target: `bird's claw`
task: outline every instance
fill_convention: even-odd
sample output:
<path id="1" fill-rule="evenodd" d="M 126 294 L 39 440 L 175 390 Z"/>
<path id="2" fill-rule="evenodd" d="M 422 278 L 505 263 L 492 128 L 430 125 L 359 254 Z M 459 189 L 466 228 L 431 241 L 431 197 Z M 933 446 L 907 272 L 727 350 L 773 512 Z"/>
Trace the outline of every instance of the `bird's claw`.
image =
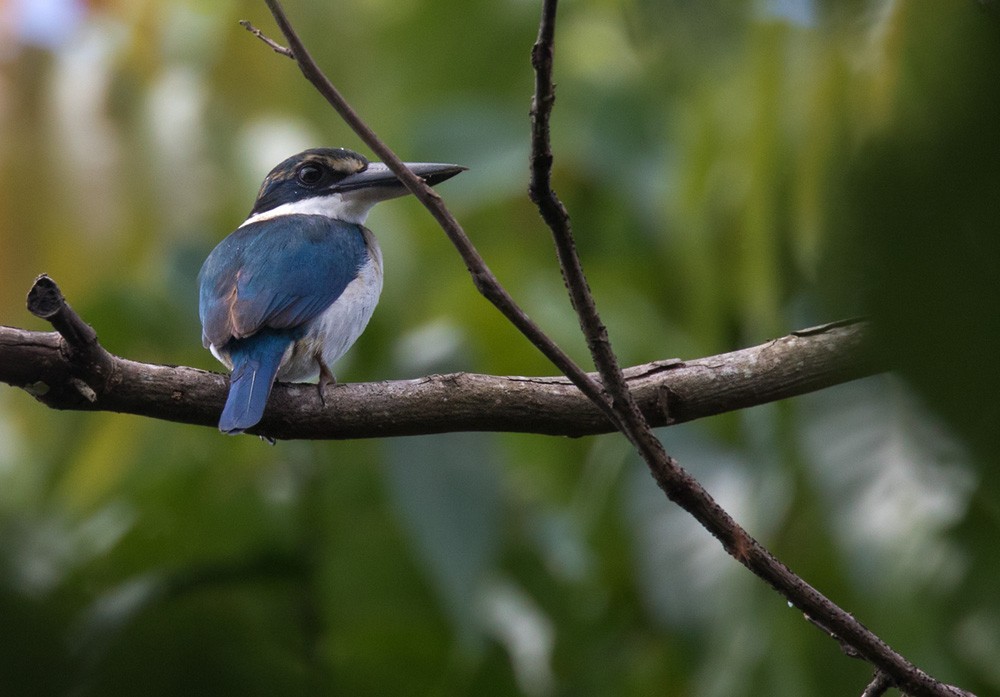
<path id="1" fill-rule="evenodd" d="M 320 362 L 320 375 L 318 385 L 318 390 L 320 399 L 324 407 L 326 406 L 325 392 L 326 386 L 331 386 L 336 384 L 336 379 L 327 366 L 322 362 Z"/>

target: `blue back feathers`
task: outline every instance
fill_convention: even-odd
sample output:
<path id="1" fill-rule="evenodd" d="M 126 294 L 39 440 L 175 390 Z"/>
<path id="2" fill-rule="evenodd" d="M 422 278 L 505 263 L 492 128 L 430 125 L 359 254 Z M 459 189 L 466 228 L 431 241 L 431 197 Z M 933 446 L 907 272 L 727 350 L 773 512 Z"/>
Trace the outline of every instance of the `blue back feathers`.
<path id="1" fill-rule="evenodd" d="M 205 346 L 223 347 L 231 338 L 246 338 L 263 328 L 284 329 L 299 327 L 319 315 L 333 303 L 354 278 L 368 256 L 361 226 L 316 215 L 289 215 L 246 225 L 233 232 L 216 247 L 206 260 L 200 274 L 200 312 Z"/>

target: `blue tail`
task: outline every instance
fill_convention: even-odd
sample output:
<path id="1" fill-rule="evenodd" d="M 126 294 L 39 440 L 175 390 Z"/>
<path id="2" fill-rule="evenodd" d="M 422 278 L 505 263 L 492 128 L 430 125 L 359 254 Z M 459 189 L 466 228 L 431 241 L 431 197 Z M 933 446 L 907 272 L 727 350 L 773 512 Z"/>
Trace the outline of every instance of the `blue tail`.
<path id="1" fill-rule="evenodd" d="M 258 423 L 262 417 L 285 350 L 294 339 L 285 333 L 264 332 L 244 339 L 231 341 L 227 347 L 233 364 L 228 397 L 219 421 L 219 430 L 229 434 L 238 434 Z"/>

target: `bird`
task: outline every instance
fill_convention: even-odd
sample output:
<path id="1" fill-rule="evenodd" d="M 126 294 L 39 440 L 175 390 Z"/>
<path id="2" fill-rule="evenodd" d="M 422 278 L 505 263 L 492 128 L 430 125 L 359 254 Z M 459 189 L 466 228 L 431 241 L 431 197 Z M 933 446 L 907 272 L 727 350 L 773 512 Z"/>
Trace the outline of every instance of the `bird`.
<path id="1" fill-rule="evenodd" d="M 289 157 L 273 168 L 263 181 L 247 219 L 212 250 L 199 272 L 199 312 L 204 346 L 231 371 L 229 392 L 217 426 L 225 434 L 239 434 L 261 422 L 275 380 L 301 382 L 318 376 L 320 396 L 325 405 L 324 387 L 335 382 L 330 366 L 352 346 L 367 326 L 381 293 L 383 281 L 382 253 L 374 235 L 364 224 L 369 211 L 377 203 L 407 194 L 407 190 L 384 163 L 370 161 L 356 152 L 342 148 L 312 148 Z M 467 169 L 457 164 L 405 163 L 412 172 L 433 186 Z"/>

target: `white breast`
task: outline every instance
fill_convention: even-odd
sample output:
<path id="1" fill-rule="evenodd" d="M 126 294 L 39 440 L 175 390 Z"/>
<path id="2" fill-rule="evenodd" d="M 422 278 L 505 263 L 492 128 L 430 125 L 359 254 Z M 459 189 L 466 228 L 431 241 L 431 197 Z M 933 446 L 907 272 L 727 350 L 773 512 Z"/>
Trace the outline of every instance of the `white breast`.
<path id="1" fill-rule="evenodd" d="M 305 336 L 294 344 L 283 360 L 276 379 L 283 381 L 301 381 L 316 377 L 320 373 L 317 358 L 321 357 L 325 365 L 329 367 L 345 354 L 363 332 L 373 313 L 381 292 L 383 281 L 382 254 L 375 237 L 367 228 L 363 228 L 365 239 L 369 252 L 369 258 L 362 266 L 357 277 L 349 283 L 343 292 L 329 308 L 311 322 Z"/>

